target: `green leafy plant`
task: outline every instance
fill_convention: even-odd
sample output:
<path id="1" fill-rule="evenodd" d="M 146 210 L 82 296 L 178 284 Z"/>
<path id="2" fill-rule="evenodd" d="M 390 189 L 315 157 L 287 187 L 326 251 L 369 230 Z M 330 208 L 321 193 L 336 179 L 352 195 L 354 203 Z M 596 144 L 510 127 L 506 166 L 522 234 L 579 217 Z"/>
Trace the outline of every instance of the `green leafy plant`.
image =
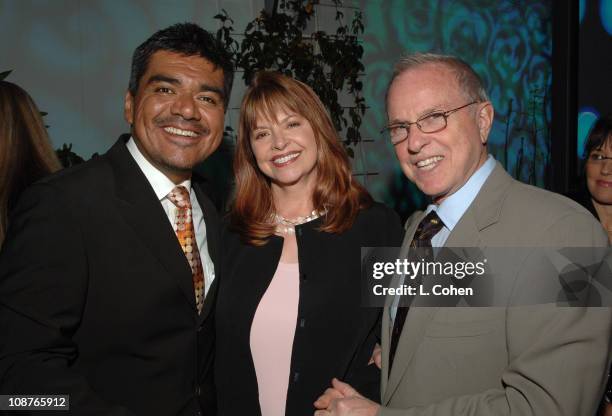
<path id="1" fill-rule="evenodd" d="M 363 50 L 358 38 L 364 29 L 361 12 L 357 10 L 349 24 L 343 23 L 344 15 L 340 9 L 342 1 L 335 1 L 335 20 L 338 24 L 335 34 L 329 34 L 323 31 L 316 31 L 309 36 L 304 34 L 313 15 L 316 1 L 281 0 L 277 11 L 270 13 L 264 10 L 253 20 L 246 25 L 243 38 L 240 43 L 234 38 L 235 34 L 232 20 L 225 10 L 214 17 L 222 24 L 216 35 L 233 54 L 238 70 L 242 70 L 244 82 L 248 85 L 257 71 L 264 70 L 275 70 L 291 76 L 311 86 L 329 110 L 333 123 L 338 131 L 347 131 L 343 142 L 347 146 L 361 141 L 360 128 L 366 107 L 361 91 L 363 86 L 360 79 L 364 69 L 362 62 Z M 352 97 L 352 105 L 344 109 L 339 102 L 339 95 L 343 90 Z M 353 150 L 347 147 L 347 151 L 353 157 Z"/>

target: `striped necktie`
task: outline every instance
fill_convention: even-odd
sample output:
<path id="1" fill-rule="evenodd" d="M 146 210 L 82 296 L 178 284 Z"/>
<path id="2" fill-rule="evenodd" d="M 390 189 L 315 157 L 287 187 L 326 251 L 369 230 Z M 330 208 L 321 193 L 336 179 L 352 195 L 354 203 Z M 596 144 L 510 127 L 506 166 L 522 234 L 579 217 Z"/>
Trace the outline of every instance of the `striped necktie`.
<path id="1" fill-rule="evenodd" d="M 412 248 L 432 248 L 431 239 L 443 228 L 444 224 L 435 211 L 432 210 L 419 224 L 416 231 L 410 246 Z M 392 330 L 390 348 L 389 363 L 390 363 L 389 367 L 391 370 L 393 364 L 393 360 L 396 352 L 399 340 L 408 312 L 409 307 L 398 307 Z M 428 257 L 433 257 L 433 253 L 428 253 Z"/>

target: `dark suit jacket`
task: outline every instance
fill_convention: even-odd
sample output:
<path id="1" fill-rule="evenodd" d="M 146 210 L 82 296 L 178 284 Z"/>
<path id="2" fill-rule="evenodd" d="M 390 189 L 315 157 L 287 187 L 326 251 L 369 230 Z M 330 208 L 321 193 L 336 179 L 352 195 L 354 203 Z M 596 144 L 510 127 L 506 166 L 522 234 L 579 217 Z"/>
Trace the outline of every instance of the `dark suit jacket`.
<path id="1" fill-rule="evenodd" d="M 313 415 L 314 410 L 313 402 L 330 386 L 333 376 L 349 382 L 374 399 L 378 399 L 379 372 L 375 365 L 368 365 L 380 328 L 380 308 L 362 306 L 361 291 L 360 247 L 399 246 L 403 233 L 399 218 L 396 213 L 379 203 L 370 208 L 361 211 L 351 229 L 341 234 L 333 234 L 317 231 L 321 223 L 321 218 L 296 227 L 300 275 L 298 316 L 291 360 L 286 415 Z M 282 252 L 283 238 L 273 236 L 264 247 L 255 247 L 241 243 L 238 234 L 229 233 L 223 244 L 223 279 L 220 283 L 216 311 L 217 340 L 215 366 L 215 380 L 217 385 L 219 414 L 225 416 L 260 415 L 257 379 L 250 349 L 250 328 L 258 305 L 273 277 Z"/>
<path id="2" fill-rule="evenodd" d="M 11 227 L 0 257 L 0 394 L 70 394 L 71 413 L 78 415 L 193 415 L 214 413 L 214 393 L 209 386 L 214 338 L 214 323 L 211 312 L 216 284 L 207 296 L 202 315 L 197 315 L 190 269 L 169 221 L 150 184 L 129 153 L 122 137 L 106 154 L 36 184 L 25 192 L 11 219 Z M 219 221 L 214 208 L 194 178 L 193 185 L 204 213 L 211 258 L 216 260 L 219 241 Z"/>

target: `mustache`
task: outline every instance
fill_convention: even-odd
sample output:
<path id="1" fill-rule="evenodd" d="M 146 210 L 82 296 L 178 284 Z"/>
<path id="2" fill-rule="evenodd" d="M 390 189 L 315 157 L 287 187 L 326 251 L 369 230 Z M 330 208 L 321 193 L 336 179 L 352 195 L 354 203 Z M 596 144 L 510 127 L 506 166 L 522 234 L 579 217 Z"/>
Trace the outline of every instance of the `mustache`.
<path id="1" fill-rule="evenodd" d="M 158 117 L 154 118 L 153 123 L 158 127 L 162 127 L 169 124 L 181 129 L 186 130 L 190 130 L 200 134 L 206 135 L 210 133 L 210 129 L 205 125 L 198 121 L 186 119 L 182 117 L 177 115 L 172 115 L 174 116 Z"/>

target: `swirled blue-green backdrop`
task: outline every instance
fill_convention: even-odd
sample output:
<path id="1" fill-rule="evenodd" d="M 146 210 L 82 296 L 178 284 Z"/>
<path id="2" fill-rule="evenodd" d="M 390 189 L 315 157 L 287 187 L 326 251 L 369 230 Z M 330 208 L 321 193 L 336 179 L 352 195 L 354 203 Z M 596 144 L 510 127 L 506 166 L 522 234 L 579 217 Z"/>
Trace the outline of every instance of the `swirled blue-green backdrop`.
<path id="1" fill-rule="evenodd" d="M 364 59 L 366 68 L 364 91 L 368 108 L 363 134 L 375 140 L 362 155 L 357 151 L 356 164 L 364 170 L 378 172 L 377 176 L 368 176 L 368 187 L 376 197 L 385 201 L 406 215 L 416 207 L 425 205 L 427 201 L 402 175 L 389 144 L 381 141 L 378 131 L 385 123 L 384 94 L 392 69 L 392 64 L 403 52 L 432 51 L 459 56 L 472 65 L 481 76 L 496 110 L 495 122 L 489 140 L 489 151 L 516 177 L 523 181 L 545 187 L 549 183 L 550 147 L 550 95 L 552 75 L 551 62 L 552 44 L 551 1 L 533 0 L 518 1 L 498 0 L 386 0 L 382 1 L 362 1 L 361 6 L 365 21 L 364 46 Z"/>
<path id="2" fill-rule="evenodd" d="M 581 158 L 586 157 L 583 153 L 586 140 L 591 129 L 597 120 L 602 116 L 612 113 L 612 101 L 610 97 L 612 90 L 612 43 L 612 0 L 581 0 L 580 5 L 579 21 L 578 66 L 578 133 L 577 156 Z M 581 164 L 578 164 L 580 170 Z"/>
<path id="3" fill-rule="evenodd" d="M 458 55 L 470 62 L 483 77 L 497 112 L 495 123 L 490 140 L 490 150 L 517 178 L 542 186 L 546 186 L 549 157 L 549 111 L 552 0 L 343 0 L 347 19 L 357 7 L 363 14 L 365 33 L 361 36 L 365 51 L 364 93 L 368 107 L 361 133 L 368 141 L 355 152 L 354 166 L 357 174 L 372 173 L 361 177 L 375 197 L 395 207 L 405 215 L 427 201 L 403 178 L 390 144 L 379 142 L 378 131 L 384 123 L 384 92 L 395 60 L 404 51 L 437 51 Z M 0 71 L 13 69 L 9 79 L 26 88 L 41 108 L 50 114 L 45 117 L 54 146 L 60 147 L 62 143 L 74 143 L 73 150 L 87 159 L 95 152 L 104 152 L 128 126 L 122 118 L 123 98 L 129 74 L 130 57 L 134 48 L 156 30 L 179 21 L 194 21 L 213 31 L 219 27 L 213 16 L 224 8 L 233 17 L 235 33 L 242 33 L 248 21 L 255 18 L 264 5 L 264 0 L 184 0 L 176 3 L 163 0 L 92 0 L 85 2 L 78 0 L 0 0 Z M 335 9 L 329 0 L 321 0 L 317 7 L 318 27 L 333 33 L 335 29 Z M 238 74 L 226 120 L 227 124 L 235 127 L 244 86 Z M 230 176 L 228 154 L 217 165 L 208 161 L 214 178 Z"/>

